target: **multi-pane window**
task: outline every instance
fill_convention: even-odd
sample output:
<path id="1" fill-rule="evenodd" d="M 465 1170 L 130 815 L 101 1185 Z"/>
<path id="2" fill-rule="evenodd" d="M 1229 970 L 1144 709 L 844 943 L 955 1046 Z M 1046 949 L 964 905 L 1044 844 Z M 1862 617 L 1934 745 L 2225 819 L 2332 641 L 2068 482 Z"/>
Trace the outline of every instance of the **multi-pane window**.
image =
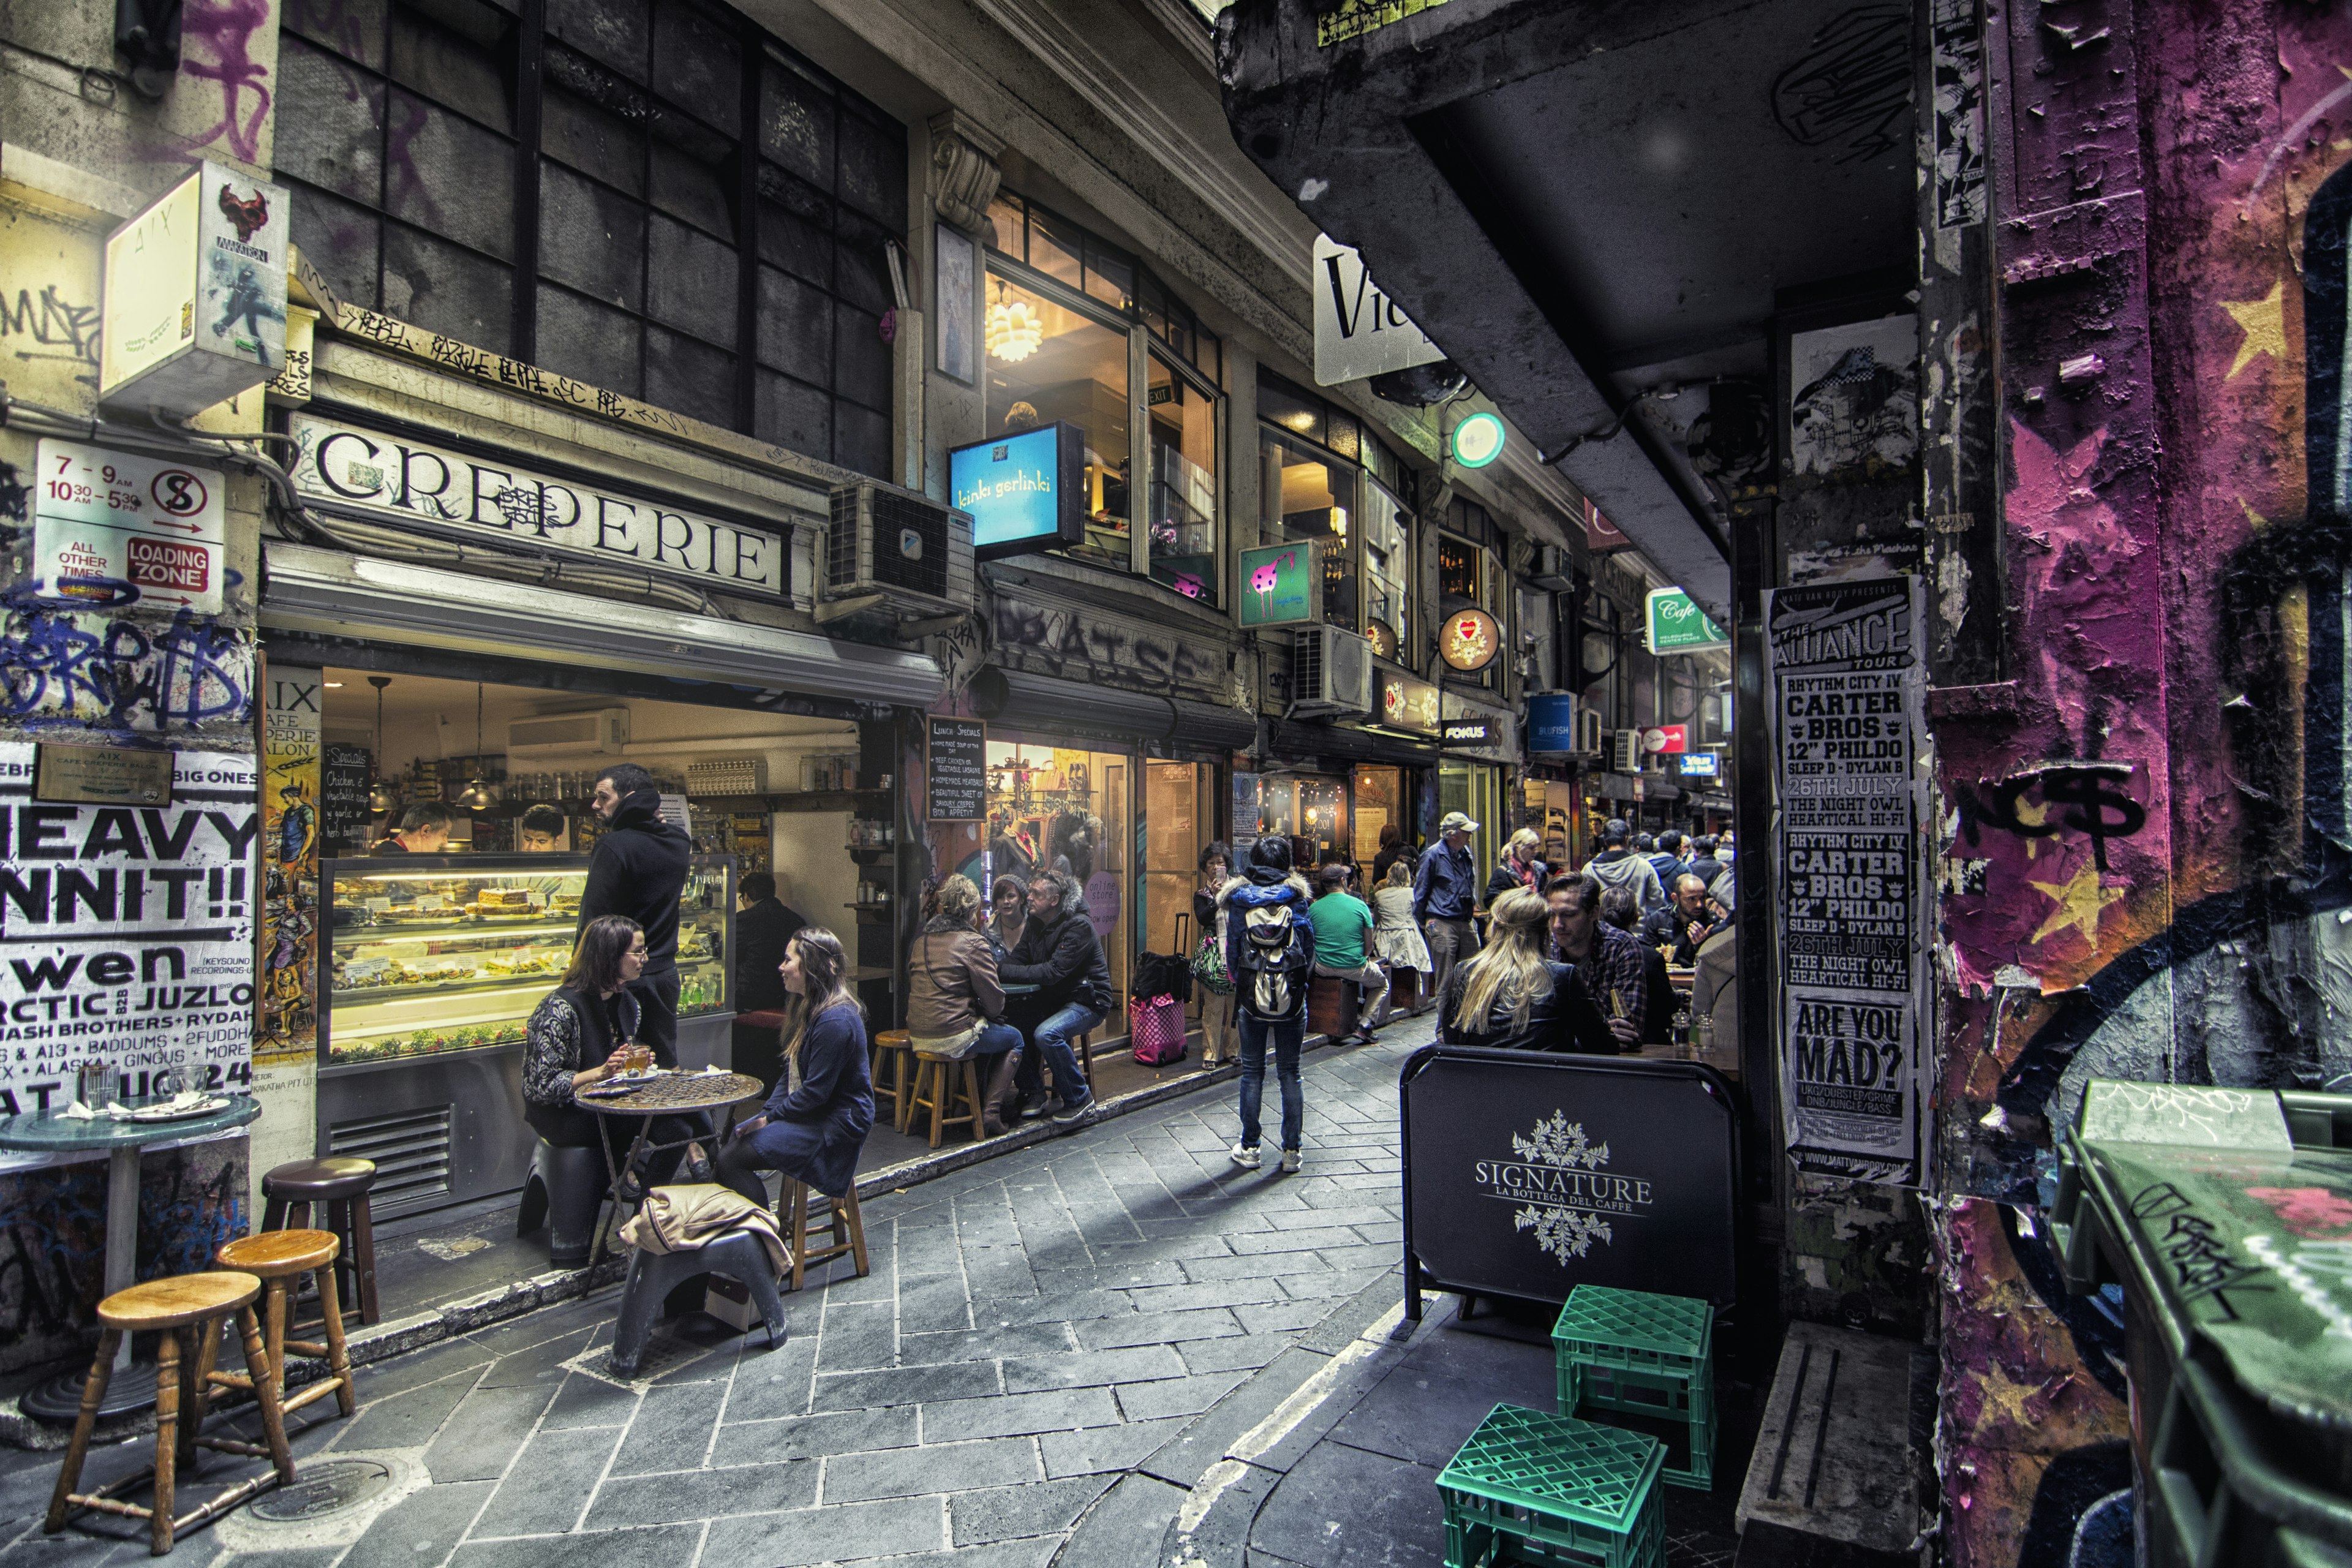
<path id="1" fill-rule="evenodd" d="M 1367 637 L 1381 656 L 1418 666 L 1423 652 L 1415 637 L 1413 518 L 1402 498 L 1412 475 L 1401 458 L 1351 413 L 1270 373 L 1261 370 L 1258 385 L 1265 536 L 1271 540 L 1278 519 L 1283 538 L 1318 539 L 1324 547 L 1325 618 Z"/>
<path id="2" fill-rule="evenodd" d="M 982 304 L 987 421 L 991 434 L 1060 421 L 1084 433 L 1087 539 L 1070 553 L 1118 569 L 1142 572 L 1189 597 L 1213 604 L 1218 596 L 1218 418 L 1221 342 L 1130 256 L 1061 216 L 1008 192 L 1000 194 L 988 213 L 989 263 Z M 1139 424 L 1149 437 L 1140 468 L 1134 449 Z M 1139 352 L 1144 367 L 1143 385 L 1136 386 L 1131 369 Z"/>
<path id="3" fill-rule="evenodd" d="M 1306 442 L 1282 433 L 1289 427 L 1261 426 L 1261 539 L 1269 544 L 1285 541 L 1312 542 L 1321 548 L 1324 577 L 1323 611 L 1325 621 L 1352 630 L 1359 625 L 1356 578 L 1349 540 L 1353 519 L 1356 470 Z"/>
<path id="4" fill-rule="evenodd" d="M 516 0 L 288 0 L 283 17 L 278 175 L 295 189 L 295 239 L 343 296 L 460 340 L 870 474 L 889 473 L 893 357 L 881 328 L 892 302 L 887 254 L 907 221 L 904 128 L 723 7 L 690 0 L 545 0 L 543 26 L 532 27 Z"/>

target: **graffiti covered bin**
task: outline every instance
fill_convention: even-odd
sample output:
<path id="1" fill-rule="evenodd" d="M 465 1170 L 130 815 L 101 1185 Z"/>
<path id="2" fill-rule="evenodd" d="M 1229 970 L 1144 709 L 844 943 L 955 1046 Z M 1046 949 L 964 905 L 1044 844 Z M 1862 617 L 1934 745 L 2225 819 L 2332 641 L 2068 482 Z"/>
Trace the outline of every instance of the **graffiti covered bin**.
<path id="1" fill-rule="evenodd" d="M 2090 1079 L 2072 1133 L 2062 1141 L 2062 1183 L 2052 1227 L 2071 1289 L 2122 1298 L 2139 1532 L 2154 1568 L 2200 1563 L 2329 1561 L 2352 1548 L 2352 1097 Z"/>

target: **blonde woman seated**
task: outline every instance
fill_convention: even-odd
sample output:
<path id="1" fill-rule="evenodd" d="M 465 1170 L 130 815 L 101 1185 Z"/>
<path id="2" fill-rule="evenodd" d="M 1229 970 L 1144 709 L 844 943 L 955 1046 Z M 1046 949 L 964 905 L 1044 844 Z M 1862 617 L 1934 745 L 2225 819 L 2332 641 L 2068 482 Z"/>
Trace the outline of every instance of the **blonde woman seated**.
<path id="1" fill-rule="evenodd" d="M 1442 1041 L 1447 1045 L 1602 1055 L 1617 1055 L 1616 1042 L 1582 987 L 1575 983 L 1575 965 L 1548 959 L 1548 909 L 1543 899 L 1523 888 L 1502 892 L 1490 906 L 1487 940 L 1479 953 L 1453 969 L 1441 999 Z"/>

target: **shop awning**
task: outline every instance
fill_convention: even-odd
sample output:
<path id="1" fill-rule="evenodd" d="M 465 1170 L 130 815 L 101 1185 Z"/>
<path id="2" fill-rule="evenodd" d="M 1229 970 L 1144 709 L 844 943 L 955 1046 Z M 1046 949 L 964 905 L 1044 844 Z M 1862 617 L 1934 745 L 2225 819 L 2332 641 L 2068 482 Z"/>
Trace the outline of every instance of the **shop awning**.
<path id="1" fill-rule="evenodd" d="M 1146 693 L 993 667 L 982 669 L 971 688 L 975 710 L 985 720 L 1010 727 L 1165 741 L 1204 752 L 1248 749 L 1255 741 L 1256 716 L 1244 710 L 1160 694 Z"/>
<path id="2" fill-rule="evenodd" d="M 835 641 L 821 635 L 639 605 L 278 542 L 266 542 L 261 626 L 272 629 L 344 637 L 358 637 L 501 657 L 555 660 L 732 685 L 783 689 L 851 700 L 928 707 L 941 696 L 944 679 L 936 661 L 925 655 Z"/>
<path id="3" fill-rule="evenodd" d="M 1438 762 L 1438 748 L 1433 741 L 1421 742 L 1340 724 L 1276 721 L 1272 727 L 1267 758 L 1286 761 L 1317 757 L 1340 762 L 1409 766 L 1433 766 Z"/>

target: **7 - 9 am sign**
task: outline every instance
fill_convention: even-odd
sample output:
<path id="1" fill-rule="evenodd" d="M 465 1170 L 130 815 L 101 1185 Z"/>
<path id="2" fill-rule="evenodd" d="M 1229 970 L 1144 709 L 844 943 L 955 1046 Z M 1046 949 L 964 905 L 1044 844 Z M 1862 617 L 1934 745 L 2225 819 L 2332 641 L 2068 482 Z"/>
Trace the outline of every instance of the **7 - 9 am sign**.
<path id="1" fill-rule="evenodd" d="M 1679 586 L 1652 589 L 1645 598 L 1644 639 L 1647 650 L 1654 656 L 1679 655 L 1728 648 L 1731 643 L 1727 633 L 1715 624 Z"/>

